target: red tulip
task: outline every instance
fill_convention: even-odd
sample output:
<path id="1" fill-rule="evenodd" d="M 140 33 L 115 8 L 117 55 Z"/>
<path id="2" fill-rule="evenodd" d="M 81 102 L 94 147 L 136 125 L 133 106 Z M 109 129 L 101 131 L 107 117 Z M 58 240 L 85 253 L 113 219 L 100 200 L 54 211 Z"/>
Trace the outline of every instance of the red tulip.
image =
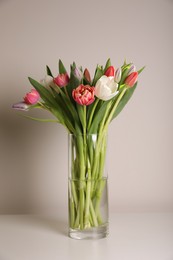
<path id="1" fill-rule="evenodd" d="M 108 67 L 108 68 L 104 74 L 105 75 L 108 77 L 114 77 L 115 73 L 115 68 L 112 66 Z"/>
<path id="2" fill-rule="evenodd" d="M 55 78 L 53 80 L 54 83 L 60 87 L 64 87 L 67 86 L 68 82 L 69 84 L 69 77 L 67 73 L 63 74 L 60 74 Z"/>
<path id="3" fill-rule="evenodd" d="M 83 84 L 79 85 L 76 89 L 73 89 L 72 94 L 73 97 L 76 102 L 81 105 L 89 105 L 94 102 L 95 98 L 94 95 L 95 91 L 95 87 L 92 87 L 88 85 L 84 85 Z"/>
<path id="4" fill-rule="evenodd" d="M 128 87 L 133 87 L 137 80 L 138 74 L 138 72 L 133 72 L 126 78 L 125 83 Z"/>
<path id="5" fill-rule="evenodd" d="M 37 103 L 40 97 L 39 93 L 36 91 L 38 90 L 32 89 L 31 92 L 27 93 L 24 98 L 25 103 L 28 104 L 32 105 Z"/>

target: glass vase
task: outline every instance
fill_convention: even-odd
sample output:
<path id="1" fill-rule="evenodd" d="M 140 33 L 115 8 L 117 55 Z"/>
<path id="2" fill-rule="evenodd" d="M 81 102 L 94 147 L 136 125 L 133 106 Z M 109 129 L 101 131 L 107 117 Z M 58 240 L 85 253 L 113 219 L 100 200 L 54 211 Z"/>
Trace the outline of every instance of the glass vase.
<path id="1" fill-rule="evenodd" d="M 103 238 L 108 235 L 108 179 L 106 167 L 106 158 L 107 138 L 107 134 L 95 134 L 77 135 L 69 134 L 69 164 L 68 187 L 68 197 L 69 219 L 69 237 L 77 239 L 94 239 Z"/>

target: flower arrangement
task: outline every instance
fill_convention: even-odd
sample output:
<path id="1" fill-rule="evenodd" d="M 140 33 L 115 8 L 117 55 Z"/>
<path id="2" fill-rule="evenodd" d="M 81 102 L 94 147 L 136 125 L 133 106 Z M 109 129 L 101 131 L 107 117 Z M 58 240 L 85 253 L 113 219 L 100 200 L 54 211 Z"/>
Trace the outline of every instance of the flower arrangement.
<path id="1" fill-rule="evenodd" d="M 100 212 L 100 203 L 105 183 L 104 176 L 104 166 L 106 150 L 106 136 L 109 124 L 120 113 L 131 97 L 137 86 L 138 75 L 141 73 L 144 67 L 137 71 L 135 66 L 131 63 L 124 63 L 120 68 L 116 69 L 111 63 L 109 58 L 104 66 L 97 65 L 93 79 L 92 80 L 88 68 L 83 71 L 82 67 L 77 67 L 74 62 L 71 66 L 69 75 L 61 60 L 59 60 L 59 74 L 56 76 L 53 75 L 49 67 L 47 66 L 47 74 L 44 79 L 39 82 L 29 77 L 29 81 L 34 88 L 30 92 L 26 94 L 23 101 L 13 105 L 14 109 L 26 111 L 35 108 L 44 109 L 49 111 L 56 117 L 55 121 L 63 125 L 73 137 L 72 140 L 72 151 L 73 155 L 71 159 L 70 168 L 70 176 L 71 180 L 70 185 L 69 208 L 70 216 L 70 227 L 73 229 L 77 228 L 81 230 L 93 227 L 97 227 L 104 222 Z M 43 121 L 54 121 L 50 119 L 42 119 L 26 116 L 34 120 Z M 77 185 L 76 180 L 80 180 Z"/>

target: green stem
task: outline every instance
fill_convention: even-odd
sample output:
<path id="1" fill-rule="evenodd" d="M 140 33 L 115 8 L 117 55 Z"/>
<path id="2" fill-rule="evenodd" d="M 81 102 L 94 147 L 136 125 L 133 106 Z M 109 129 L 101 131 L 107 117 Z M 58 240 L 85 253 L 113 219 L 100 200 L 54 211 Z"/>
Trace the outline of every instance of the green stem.
<path id="1" fill-rule="evenodd" d="M 87 154 L 87 149 L 86 134 L 86 106 L 83 106 L 83 118 L 84 116 L 83 121 L 83 128 L 84 142 L 84 152 L 85 166 L 87 162 L 86 158 L 87 160 L 86 156 Z"/>
<path id="2" fill-rule="evenodd" d="M 74 207 L 74 203 L 71 197 L 70 202 L 70 226 L 72 229 L 74 225 L 75 211 Z"/>
<path id="3" fill-rule="evenodd" d="M 89 224 L 89 206 L 90 202 L 91 190 L 91 170 L 89 160 L 88 161 L 88 176 L 87 180 L 86 193 L 86 198 L 85 207 L 85 211 L 84 224 L 86 228 Z"/>
<path id="4" fill-rule="evenodd" d="M 120 94 L 117 99 L 111 111 L 107 120 L 105 124 L 104 129 L 107 129 L 109 124 L 111 121 L 116 109 L 117 109 L 118 105 L 125 93 L 127 89 L 127 87 L 125 87 Z"/>
<path id="5" fill-rule="evenodd" d="M 96 100 L 93 107 L 90 115 L 87 129 L 89 130 L 90 128 L 93 117 L 95 110 L 99 101 L 99 99 L 96 99 Z"/>
<path id="6" fill-rule="evenodd" d="M 112 102 L 109 102 L 107 106 L 107 108 L 104 116 L 100 124 L 99 133 L 99 138 L 103 139 L 102 138 L 102 133 L 104 125 L 110 111 L 109 110 L 112 104 Z"/>
<path id="7" fill-rule="evenodd" d="M 98 185 L 98 187 L 96 193 L 95 209 L 95 213 L 97 218 L 98 218 L 99 224 L 103 223 L 102 222 L 100 212 L 100 203 L 102 196 L 104 188 L 106 183 L 106 179 L 100 179 Z"/>
<path id="8" fill-rule="evenodd" d="M 82 135 L 78 135 L 77 137 L 78 155 L 76 156 L 79 156 L 78 166 L 79 168 L 79 201 L 79 213 L 80 229 L 83 229 L 83 225 L 84 207 L 84 190 L 85 172 L 85 163 L 84 152 L 83 139 Z"/>
<path id="9" fill-rule="evenodd" d="M 70 100 L 67 90 L 66 86 L 65 85 L 64 90 L 66 95 L 69 100 Z"/>
<path id="10" fill-rule="evenodd" d="M 97 227 L 98 225 L 97 217 L 96 216 L 92 202 L 91 198 L 90 200 L 90 210 L 93 222 L 94 227 Z"/>
<path id="11" fill-rule="evenodd" d="M 80 229 L 82 230 L 84 227 L 83 219 L 84 211 L 84 192 L 83 188 L 84 187 L 80 188 L 80 201 L 79 206 L 80 220 Z"/>
<path id="12" fill-rule="evenodd" d="M 71 183 L 72 187 L 72 194 L 75 206 L 75 207 L 77 211 L 78 205 L 78 200 L 76 190 L 74 181 L 72 179 L 72 185 Z"/>

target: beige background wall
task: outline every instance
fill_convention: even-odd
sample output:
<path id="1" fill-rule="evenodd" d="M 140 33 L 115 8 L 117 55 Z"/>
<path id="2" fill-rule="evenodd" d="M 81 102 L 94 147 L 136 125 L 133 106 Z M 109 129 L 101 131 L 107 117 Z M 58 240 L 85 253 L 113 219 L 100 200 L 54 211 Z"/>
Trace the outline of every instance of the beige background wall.
<path id="1" fill-rule="evenodd" d="M 45 76 L 45 64 L 50 65 L 55 75 L 57 70 L 57 62 L 60 57 L 67 66 L 75 60 L 78 64 L 89 68 L 93 74 L 96 63 L 104 64 L 110 56 L 113 64 L 117 67 L 121 65 L 125 57 L 139 68 L 146 64 L 146 69 L 140 77 L 138 87 L 133 98 L 117 119 L 111 124 L 109 132 L 109 194 L 111 210 L 122 211 L 173 210 L 173 140 L 172 136 L 173 124 L 173 74 L 172 69 L 173 53 L 172 49 L 173 43 L 173 0 L 151 0 L 145 1 L 133 0 L 129 1 L 101 0 L 68 0 L 29 0 L 0 0 L 0 7 L 0 165 L 0 213 L 16 213 L 56 211 L 67 207 L 67 134 L 62 127 L 54 124 L 40 123 L 30 121 L 18 116 L 11 108 L 11 104 L 19 101 L 31 87 L 28 82 L 27 75 L 39 80 Z M 40 113 L 32 111 L 32 115 L 38 115 L 44 117 L 50 117 L 45 113 Z"/>

